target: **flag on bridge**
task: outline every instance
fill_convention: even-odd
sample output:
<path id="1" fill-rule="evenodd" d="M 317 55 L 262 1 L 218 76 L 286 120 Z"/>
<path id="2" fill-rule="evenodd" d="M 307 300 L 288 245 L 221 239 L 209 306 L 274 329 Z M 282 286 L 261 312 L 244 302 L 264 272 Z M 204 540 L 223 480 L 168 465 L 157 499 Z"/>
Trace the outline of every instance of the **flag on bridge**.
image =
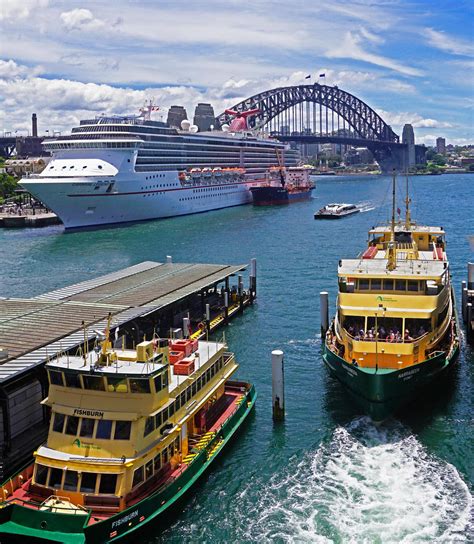
<path id="1" fill-rule="evenodd" d="M 320 78 L 325 77 L 325 73 L 322 73 L 320 74 L 319 75 Z"/>
<path id="2" fill-rule="evenodd" d="M 397 208 L 397 214 L 400 215 L 401 213 L 401 212 L 400 208 Z"/>
<path id="3" fill-rule="evenodd" d="M 311 75 L 308 75 L 304 78 L 306 79 L 310 79 L 311 77 Z"/>

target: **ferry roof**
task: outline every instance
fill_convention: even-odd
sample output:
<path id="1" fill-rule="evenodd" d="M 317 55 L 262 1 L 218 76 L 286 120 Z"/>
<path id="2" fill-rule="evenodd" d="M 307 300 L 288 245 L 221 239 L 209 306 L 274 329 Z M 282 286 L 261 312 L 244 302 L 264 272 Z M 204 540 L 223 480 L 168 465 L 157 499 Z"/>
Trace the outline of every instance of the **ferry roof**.
<path id="1" fill-rule="evenodd" d="M 51 369 L 76 371 L 87 374 L 92 373 L 97 376 L 115 376 L 119 375 L 149 377 L 155 374 L 167 366 L 163 364 L 150 362 L 146 363 L 131 361 L 119 360 L 111 365 L 106 365 L 96 366 L 98 355 L 94 352 L 90 352 L 87 357 L 85 365 L 83 357 L 77 356 L 71 356 L 63 355 L 46 363 L 46 368 Z M 220 351 L 226 348 L 226 344 L 219 342 L 199 341 L 197 353 L 199 355 L 195 359 L 195 372 L 204 365 Z M 169 387 L 170 392 L 184 382 L 188 377 L 192 376 L 175 375 L 173 365 L 170 365 L 171 376 Z M 132 355 L 136 354 L 135 350 L 125 350 L 126 354 Z M 116 350 L 119 355 L 122 350 Z"/>
<path id="2" fill-rule="evenodd" d="M 245 269 L 246 265 L 222 265 L 175 263 L 161 263 L 148 261 L 122 270 L 57 290 L 29 299 L 16 299 L 0 298 L 0 347 L 8 351 L 7 357 L 0 363 L 0 383 L 15 377 L 44 362 L 59 352 L 74 349 L 84 343 L 83 320 L 85 324 L 88 340 L 96 338 L 95 330 L 105 330 L 108 312 L 112 314 L 112 329 L 131 320 L 172 304 Z"/>
<path id="3" fill-rule="evenodd" d="M 383 258 L 377 259 L 343 259 L 338 269 L 338 276 L 343 277 L 365 276 L 372 277 L 379 277 L 383 278 L 388 276 L 397 277 L 409 277 L 415 279 L 426 279 L 439 278 L 446 271 L 447 261 L 429 260 L 397 260 L 397 264 L 395 269 L 391 271 L 387 269 L 387 259 Z"/>
<path id="4" fill-rule="evenodd" d="M 414 232 L 427 233 L 441 235 L 439 234 L 445 234 L 445 230 L 441 227 L 422 225 L 411 224 L 410 228 L 408 230 L 404 223 L 396 223 L 395 226 L 395 232 L 405 232 L 409 231 Z M 392 230 L 390 225 L 380 225 L 372 228 L 369 232 L 369 234 L 378 234 L 385 233 Z"/>

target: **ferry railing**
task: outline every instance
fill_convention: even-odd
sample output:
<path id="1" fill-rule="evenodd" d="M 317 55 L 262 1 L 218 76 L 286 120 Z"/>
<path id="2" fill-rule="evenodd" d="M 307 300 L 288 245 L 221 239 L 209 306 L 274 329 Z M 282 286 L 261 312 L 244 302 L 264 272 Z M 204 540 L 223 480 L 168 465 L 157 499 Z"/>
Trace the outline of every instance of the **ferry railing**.
<path id="1" fill-rule="evenodd" d="M 424 339 L 427 338 L 431 331 L 426 332 L 420 336 L 408 339 L 402 337 L 398 339 L 391 340 L 386 338 L 381 339 L 377 332 L 377 336 L 369 337 L 365 336 L 363 337 L 351 335 L 345 328 L 342 328 L 345 334 L 350 338 L 355 341 L 368 342 L 389 343 L 404 344 L 402 343 L 411 344 L 418 342 L 420 342 Z"/>

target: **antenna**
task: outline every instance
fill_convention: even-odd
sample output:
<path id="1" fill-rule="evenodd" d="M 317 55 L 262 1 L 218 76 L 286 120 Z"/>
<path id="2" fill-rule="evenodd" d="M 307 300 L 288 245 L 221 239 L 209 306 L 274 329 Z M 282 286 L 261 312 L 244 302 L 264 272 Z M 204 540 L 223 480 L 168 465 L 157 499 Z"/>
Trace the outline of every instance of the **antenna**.
<path id="1" fill-rule="evenodd" d="M 396 187 L 396 174 L 394 168 L 392 179 L 392 209 L 391 228 L 391 232 L 390 241 L 388 245 L 388 256 L 387 269 L 392 270 L 396 268 L 396 254 L 395 231 L 395 209 Z"/>
<path id="2" fill-rule="evenodd" d="M 405 227 L 408 231 L 411 225 L 411 219 L 409 207 L 411 201 L 409 197 L 409 184 L 408 171 L 406 174 L 406 201 L 405 199 L 406 208 Z"/>

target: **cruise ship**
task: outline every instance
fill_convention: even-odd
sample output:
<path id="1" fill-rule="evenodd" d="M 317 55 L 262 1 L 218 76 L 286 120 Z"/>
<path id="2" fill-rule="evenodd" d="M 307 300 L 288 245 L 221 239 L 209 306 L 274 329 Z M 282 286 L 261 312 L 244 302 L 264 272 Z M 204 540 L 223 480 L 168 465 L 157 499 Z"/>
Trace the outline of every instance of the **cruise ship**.
<path id="1" fill-rule="evenodd" d="M 45 150 L 51 153 L 52 159 L 42 173 L 21 179 L 21 185 L 58 215 L 67 229 L 163 218 L 208 211 L 252 202 L 251 188 L 265 181 L 269 168 L 281 163 L 287 166 L 297 166 L 300 153 L 275 140 L 247 129 L 246 118 L 239 114 L 229 126 L 219 130 L 200 132 L 185 119 L 178 130 L 163 122 L 151 120 L 150 114 L 154 107 L 150 105 L 141 116 L 100 116 L 82 121 L 68 136 L 61 136 L 43 143 Z"/>

